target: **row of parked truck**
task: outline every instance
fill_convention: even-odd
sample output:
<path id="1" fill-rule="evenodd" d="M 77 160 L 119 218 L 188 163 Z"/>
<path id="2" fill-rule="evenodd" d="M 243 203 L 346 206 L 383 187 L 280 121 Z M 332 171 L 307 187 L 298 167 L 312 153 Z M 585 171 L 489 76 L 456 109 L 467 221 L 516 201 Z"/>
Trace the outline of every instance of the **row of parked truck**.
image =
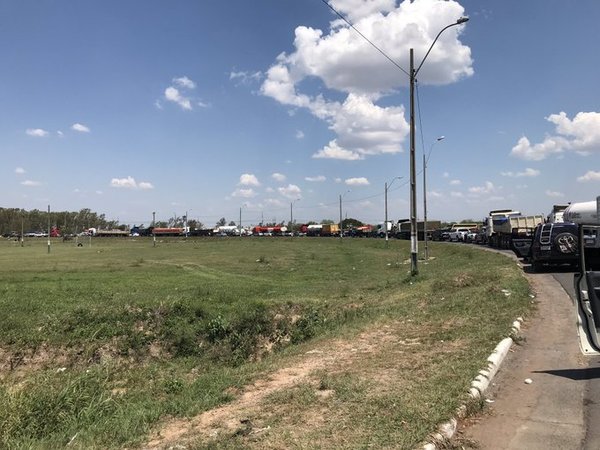
<path id="1" fill-rule="evenodd" d="M 573 213 L 574 206 L 567 204 L 562 205 L 553 205 L 552 209 L 548 215 L 523 215 L 518 211 L 507 209 L 490 211 L 474 241 L 483 244 L 502 249 L 510 249 L 521 258 L 531 263 L 534 270 L 539 270 L 548 265 L 566 265 L 577 266 L 579 257 L 577 248 L 578 238 L 578 228 L 569 218 Z"/>

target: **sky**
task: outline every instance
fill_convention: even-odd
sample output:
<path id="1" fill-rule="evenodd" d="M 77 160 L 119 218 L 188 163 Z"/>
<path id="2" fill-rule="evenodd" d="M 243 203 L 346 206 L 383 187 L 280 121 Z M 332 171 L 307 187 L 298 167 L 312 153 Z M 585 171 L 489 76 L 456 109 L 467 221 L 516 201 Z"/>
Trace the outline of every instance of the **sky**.
<path id="1" fill-rule="evenodd" d="M 90 209 L 125 224 L 150 224 L 154 211 L 158 221 L 185 214 L 211 228 L 221 217 L 249 226 L 263 222 L 339 220 L 341 196 L 343 216 L 374 224 L 384 220 L 385 187 L 388 183 L 388 217 L 392 220 L 409 218 L 409 53 L 414 48 L 415 69 L 423 62 L 417 76 L 415 125 L 418 217 L 423 218 L 423 154 L 427 155 L 427 215 L 429 220 L 480 220 L 492 209 L 512 208 L 526 214 L 548 214 L 554 204 L 593 200 L 600 192 L 600 28 L 600 2 L 596 0 L 413 0 L 230 0 L 145 0 L 86 2 L 71 0 L 0 0 L 0 207 L 64 211 Z M 438 32 L 464 15 L 469 22 L 446 29 L 423 61 Z"/>

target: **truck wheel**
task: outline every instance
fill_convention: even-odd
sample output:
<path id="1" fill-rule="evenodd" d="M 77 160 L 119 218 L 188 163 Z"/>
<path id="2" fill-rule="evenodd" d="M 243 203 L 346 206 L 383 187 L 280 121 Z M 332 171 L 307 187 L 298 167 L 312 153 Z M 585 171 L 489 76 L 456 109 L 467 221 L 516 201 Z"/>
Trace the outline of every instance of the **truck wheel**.
<path id="1" fill-rule="evenodd" d="M 532 263 L 532 267 L 534 271 L 534 272 L 539 273 L 543 272 L 544 267 L 542 263 L 538 261 L 533 261 Z"/>
<path id="2" fill-rule="evenodd" d="M 577 253 L 578 245 L 578 237 L 573 234 L 568 232 L 564 232 L 557 235 L 554 242 L 559 252 L 565 254 L 573 254 Z"/>

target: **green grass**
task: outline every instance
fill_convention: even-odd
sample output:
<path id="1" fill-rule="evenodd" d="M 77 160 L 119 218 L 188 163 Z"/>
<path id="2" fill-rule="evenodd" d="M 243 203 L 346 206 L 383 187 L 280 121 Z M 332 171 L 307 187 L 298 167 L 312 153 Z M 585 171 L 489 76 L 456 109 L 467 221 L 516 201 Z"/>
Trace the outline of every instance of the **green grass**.
<path id="1" fill-rule="evenodd" d="M 233 399 L 233 393 L 263 374 L 283 365 L 309 344 L 323 342 L 336 336 L 351 339 L 358 331 L 389 324 L 402 324 L 404 337 L 420 341 L 418 346 L 408 347 L 399 359 L 388 352 L 372 355 L 357 365 L 350 364 L 340 373 L 320 373 L 315 386 L 304 385 L 269 397 L 270 405 L 283 409 L 280 415 L 264 421 L 284 431 L 248 441 L 237 435 L 197 444 L 197 448 L 292 447 L 354 448 L 367 446 L 404 448 L 416 445 L 457 407 L 469 384 L 498 340 L 505 336 L 513 319 L 530 309 L 529 287 L 514 263 L 507 258 L 458 245 L 430 244 L 433 259 L 420 265 L 420 275 L 411 278 L 407 242 L 368 239 L 286 238 L 164 239 L 154 248 L 150 239 L 92 240 L 92 246 L 77 247 L 72 243 L 54 242 L 48 255 L 45 240 L 29 240 L 23 248 L 11 241 L 0 242 L 0 387 L 0 448 L 56 448 L 71 442 L 71 448 L 109 448 L 134 447 L 143 442 L 160 419 L 191 416 Z M 300 438 L 288 430 L 293 426 L 292 415 L 303 416 L 318 407 L 328 409 L 337 420 L 315 428 Z M 388 383 L 384 389 L 372 380 L 391 368 L 402 382 Z M 318 396 L 318 390 L 333 390 L 335 396 Z"/>

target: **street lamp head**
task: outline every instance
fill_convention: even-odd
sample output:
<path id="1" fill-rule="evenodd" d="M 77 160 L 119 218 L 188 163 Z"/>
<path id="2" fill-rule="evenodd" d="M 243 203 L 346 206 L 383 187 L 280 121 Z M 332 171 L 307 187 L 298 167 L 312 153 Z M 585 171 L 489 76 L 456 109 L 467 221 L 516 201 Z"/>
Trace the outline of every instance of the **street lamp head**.
<path id="1" fill-rule="evenodd" d="M 464 17 L 460 17 L 455 23 L 459 25 L 464 23 L 468 21 L 469 21 L 469 17 L 463 16 Z"/>
<path id="2" fill-rule="evenodd" d="M 437 138 L 437 141 L 440 141 L 445 139 L 445 136 L 441 136 Z"/>

